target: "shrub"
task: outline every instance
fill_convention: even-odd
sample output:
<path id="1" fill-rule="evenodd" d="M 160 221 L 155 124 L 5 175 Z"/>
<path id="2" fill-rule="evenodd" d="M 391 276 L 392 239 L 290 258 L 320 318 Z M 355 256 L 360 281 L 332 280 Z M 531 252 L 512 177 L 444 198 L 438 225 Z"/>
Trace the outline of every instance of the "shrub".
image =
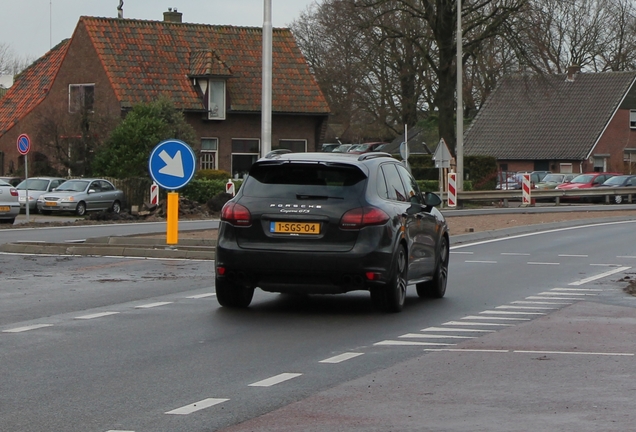
<path id="1" fill-rule="evenodd" d="M 207 201 L 207 205 L 208 209 L 212 212 L 220 212 L 226 202 L 232 199 L 233 195 L 223 192 L 216 195 Z"/>
<path id="2" fill-rule="evenodd" d="M 198 170 L 195 174 L 194 179 L 199 180 L 222 180 L 227 181 L 232 176 L 229 172 L 222 170 L 203 169 L 205 170 Z"/>

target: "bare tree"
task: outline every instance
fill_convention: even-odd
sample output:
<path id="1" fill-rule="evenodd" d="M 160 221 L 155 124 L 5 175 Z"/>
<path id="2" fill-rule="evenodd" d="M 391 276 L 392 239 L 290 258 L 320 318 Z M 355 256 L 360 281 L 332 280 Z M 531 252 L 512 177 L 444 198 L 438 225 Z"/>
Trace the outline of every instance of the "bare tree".
<path id="1" fill-rule="evenodd" d="M 0 74 L 16 75 L 30 65 L 33 61 L 28 57 L 22 57 L 18 55 L 5 43 L 0 43 Z"/>

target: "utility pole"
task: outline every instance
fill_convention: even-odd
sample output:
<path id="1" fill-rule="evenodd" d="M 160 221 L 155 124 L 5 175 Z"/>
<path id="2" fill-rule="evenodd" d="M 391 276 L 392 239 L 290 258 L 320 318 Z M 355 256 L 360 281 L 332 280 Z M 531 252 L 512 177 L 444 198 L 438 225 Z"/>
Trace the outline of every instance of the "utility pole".
<path id="1" fill-rule="evenodd" d="M 272 0 L 264 0 L 263 46 L 262 65 L 262 109 L 261 142 L 261 157 L 263 157 L 271 151 L 272 113 L 272 38 Z"/>
<path id="2" fill-rule="evenodd" d="M 463 42 L 462 31 L 462 4 L 461 0 L 457 0 L 457 56 L 456 61 L 457 65 L 456 112 L 456 151 L 457 191 L 463 191 L 464 168 L 463 151 L 463 66 L 462 61 L 463 53 L 462 46 Z"/>

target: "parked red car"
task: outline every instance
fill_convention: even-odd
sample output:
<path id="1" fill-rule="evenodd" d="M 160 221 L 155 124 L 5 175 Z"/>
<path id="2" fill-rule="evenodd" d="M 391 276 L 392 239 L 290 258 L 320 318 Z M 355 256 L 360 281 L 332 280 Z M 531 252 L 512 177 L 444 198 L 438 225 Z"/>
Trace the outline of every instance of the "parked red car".
<path id="1" fill-rule="evenodd" d="M 591 173 L 586 173 L 579 175 L 571 180 L 569 183 L 564 183 L 557 186 L 555 190 L 588 189 L 598 187 L 610 178 L 617 175 L 621 175 L 621 173 L 611 172 L 593 172 Z M 562 197 L 563 200 L 567 199 L 578 200 L 582 197 L 573 196 Z"/>

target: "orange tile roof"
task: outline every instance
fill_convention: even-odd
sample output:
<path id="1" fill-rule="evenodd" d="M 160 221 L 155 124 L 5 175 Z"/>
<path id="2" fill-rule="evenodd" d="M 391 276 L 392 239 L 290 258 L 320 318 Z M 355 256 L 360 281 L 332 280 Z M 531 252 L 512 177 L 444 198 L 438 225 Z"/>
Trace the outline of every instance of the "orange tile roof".
<path id="1" fill-rule="evenodd" d="M 59 44 L 31 65 L 17 76 L 14 83 L 0 101 L 0 137 L 8 131 L 21 119 L 37 106 L 47 95 L 67 51 L 71 39 L 66 39 Z"/>
<path id="2" fill-rule="evenodd" d="M 203 110 L 204 106 L 189 76 L 208 71 L 212 76 L 228 76 L 228 108 L 234 111 L 261 112 L 262 28 L 216 26 L 197 24 L 86 17 L 81 17 L 78 26 L 84 25 L 123 108 L 139 103 L 154 100 L 158 94 L 167 94 L 178 108 L 185 110 Z M 280 113 L 300 113 L 325 114 L 329 112 L 328 104 L 298 47 L 289 29 L 273 29 L 273 111 Z"/>

